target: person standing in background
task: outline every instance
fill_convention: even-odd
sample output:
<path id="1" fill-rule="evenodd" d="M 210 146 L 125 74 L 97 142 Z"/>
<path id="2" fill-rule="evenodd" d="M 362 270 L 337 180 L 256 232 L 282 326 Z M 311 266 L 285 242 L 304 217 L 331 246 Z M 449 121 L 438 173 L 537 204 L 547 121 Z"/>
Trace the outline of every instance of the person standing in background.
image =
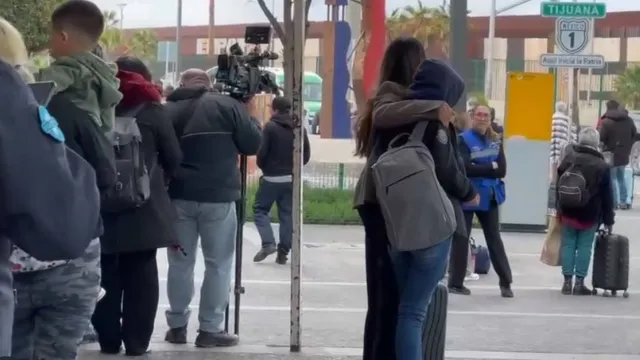
<path id="1" fill-rule="evenodd" d="M 555 104 L 555 111 L 552 117 L 552 126 L 550 150 L 551 178 L 554 179 L 557 172 L 557 168 L 562 159 L 563 150 L 567 144 L 575 143 L 577 138 L 576 127 L 571 123 L 571 119 L 568 115 L 568 108 L 566 103 L 560 101 Z"/>

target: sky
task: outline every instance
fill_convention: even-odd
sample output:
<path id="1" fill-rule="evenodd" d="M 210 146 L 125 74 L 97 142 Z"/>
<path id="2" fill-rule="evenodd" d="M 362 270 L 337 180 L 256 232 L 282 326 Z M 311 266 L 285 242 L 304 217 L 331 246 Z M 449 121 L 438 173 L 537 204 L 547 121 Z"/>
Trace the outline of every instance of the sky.
<path id="1" fill-rule="evenodd" d="M 111 10 L 119 12 L 118 4 L 127 4 L 124 8 L 124 27 L 129 28 L 171 26 L 177 25 L 177 0 L 92 0 L 104 10 Z M 267 21 L 256 0 L 216 0 L 216 25 L 264 22 Z M 208 8 L 209 0 L 183 0 L 183 25 L 203 25 L 208 24 Z M 600 0 L 606 3 L 608 12 L 619 11 L 640 11 L 640 1 L 628 0 Z M 540 10 L 540 0 L 533 0 L 519 7 L 504 13 L 504 15 L 525 15 L 538 14 Z M 468 0 L 471 16 L 487 16 L 490 12 L 490 0 Z M 310 20 L 323 21 L 326 17 L 326 7 L 323 0 L 313 0 L 310 15 Z M 409 5 L 416 5 L 419 0 L 386 0 L 387 12 Z M 277 17 L 282 15 L 282 0 L 265 0 L 267 6 L 272 7 L 276 4 L 274 13 Z M 497 8 L 499 9 L 519 1 L 515 0 L 497 0 Z M 442 6 L 443 0 L 421 0 L 427 6 Z M 585 2 L 592 2 L 588 0 L 581 0 Z"/>

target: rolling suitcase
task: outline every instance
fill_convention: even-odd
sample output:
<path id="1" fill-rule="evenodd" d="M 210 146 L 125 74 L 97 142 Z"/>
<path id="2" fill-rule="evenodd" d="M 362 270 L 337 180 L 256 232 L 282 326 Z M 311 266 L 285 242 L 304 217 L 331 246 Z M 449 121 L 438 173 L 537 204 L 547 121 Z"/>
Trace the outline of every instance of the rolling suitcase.
<path id="1" fill-rule="evenodd" d="M 448 290 L 446 284 L 439 283 L 435 290 L 428 309 L 426 318 L 423 327 L 423 352 L 425 360 L 444 360 L 445 350 L 447 313 L 448 301 Z"/>
<path id="2" fill-rule="evenodd" d="M 597 289 L 602 289 L 605 297 L 617 295 L 617 291 L 623 291 L 623 297 L 627 298 L 629 295 L 627 291 L 629 283 L 629 241 L 627 237 L 616 234 L 612 234 L 600 229 L 597 233 L 594 250 L 592 282 L 593 290 L 593 294 L 597 295 Z"/>

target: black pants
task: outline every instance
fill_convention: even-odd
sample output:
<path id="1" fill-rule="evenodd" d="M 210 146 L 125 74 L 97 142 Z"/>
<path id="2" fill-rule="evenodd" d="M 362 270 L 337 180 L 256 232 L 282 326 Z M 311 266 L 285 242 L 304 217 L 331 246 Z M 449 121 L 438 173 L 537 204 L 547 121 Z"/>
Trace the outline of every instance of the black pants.
<path id="1" fill-rule="evenodd" d="M 395 360 L 395 334 L 397 318 L 398 302 L 397 286 L 388 246 L 388 240 L 382 214 L 378 205 L 364 205 L 357 210 L 363 222 L 365 230 L 365 259 L 368 307 L 365 321 L 363 355 L 363 360 Z"/>
<path id="2" fill-rule="evenodd" d="M 469 251 L 469 237 L 456 232 L 453 236 L 450 254 L 449 269 L 449 276 L 448 285 L 451 287 L 462 287 L 463 285 L 466 274 Z"/>
<path id="3" fill-rule="evenodd" d="M 499 285 L 502 287 L 509 287 L 512 282 L 512 275 L 510 266 L 500 233 L 499 214 L 499 206 L 493 201 L 488 211 L 465 212 L 465 219 L 468 233 L 471 234 L 473 215 L 475 213 L 482 228 L 492 264 L 499 279 Z"/>
<path id="4" fill-rule="evenodd" d="M 124 344 L 127 353 L 134 355 L 143 354 L 148 348 L 153 331 L 159 298 L 159 286 L 158 271 L 156 259 L 156 250 L 143 251 L 127 253 L 102 255 L 101 261 L 102 275 L 102 286 L 106 291 L 106 295 L 96 306 L 92 321 L 98 336 L 101 349 L 108 352 L 116 352 Z"/>

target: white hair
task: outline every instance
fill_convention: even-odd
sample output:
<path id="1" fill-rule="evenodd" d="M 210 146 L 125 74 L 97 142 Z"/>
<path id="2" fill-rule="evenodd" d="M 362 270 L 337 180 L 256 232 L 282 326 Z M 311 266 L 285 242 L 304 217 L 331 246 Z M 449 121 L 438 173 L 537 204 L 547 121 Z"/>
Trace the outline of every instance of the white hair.
<path id="1" fill-rule="evenodd" d="M 558 112 L 565 114 L 569 113 L 568 112 L 567 104 L 561 101 L 560 101 L 555 104 L 555 111 Z"/>
<path id="2" fill-rule="evenodd" d="M 588 127 L 581 130 L 578 136 L 578 143 L 581 145 L 587 146 L 595 148 L 598 148 L 600 141 L 600 137 L 598 131 L 591 127 Z"/>
<path id="3" fill-rule="evenodd" d="M 15 67 L 17 72 L 18 72 L 25 82 L 30 83 L 34 81 L 34 78 L 27 66 L 29 61 L 28 53 L 22 37 L 18 30 L 4 18 L 0 17 L 0 59 Z"/>

